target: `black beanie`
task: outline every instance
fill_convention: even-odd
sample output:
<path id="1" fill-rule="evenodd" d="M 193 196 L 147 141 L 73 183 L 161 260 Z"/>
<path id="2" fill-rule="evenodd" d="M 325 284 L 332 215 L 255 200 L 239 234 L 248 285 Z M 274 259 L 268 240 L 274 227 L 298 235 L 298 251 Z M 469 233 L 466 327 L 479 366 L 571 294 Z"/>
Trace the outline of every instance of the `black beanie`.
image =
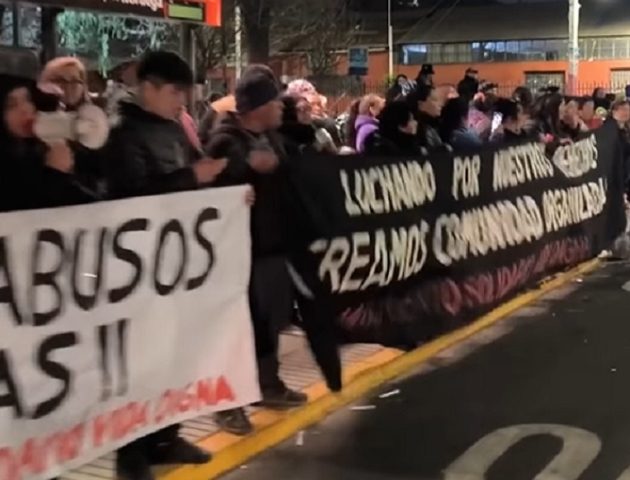
<path id="1" fill-rule="evenodd" d="M 278 99 L 281 93 L 278 82 L 271 70 L 265 67 L 257 65 L 253 65 L 244 72 L 236 87 L 235 94 L 237 112 L 242 113 L 248 113 L 274 100 Z"/>
<path id="2" fill-rule="evenodd" d="M 172 84 L 184 87 L 189 87 L 193 85 L 193 74 L 191 69 L 184 59 L 175 53 L 166 51 L 156 51 L 145 54 L 138 65 L 137 77 L 140 81 L 155 80 L 160 81 L 166 84 Z"/>

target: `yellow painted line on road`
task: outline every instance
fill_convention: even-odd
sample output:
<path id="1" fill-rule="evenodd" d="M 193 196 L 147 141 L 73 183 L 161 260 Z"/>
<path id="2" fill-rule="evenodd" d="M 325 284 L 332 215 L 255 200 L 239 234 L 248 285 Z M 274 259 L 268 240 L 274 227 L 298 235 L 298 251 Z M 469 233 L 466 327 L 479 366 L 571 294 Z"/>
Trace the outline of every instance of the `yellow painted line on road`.
<path id="1" fill-rule="evenodd" d="M 344 374 L 344 390 L 339 393 L 329 392 L 322 381 L 303 390 L 309 395 L 309 405 L 287 412 L 259 411 L 251 417 L 256 431 L 248 437 L 239 438 L 220 431 L 197 444 L 215 453 L 212 461 L 205 465 L 180 467 L 160 474 L 159 480 L 208 480 L 232 470 L 253 457 L 317 422 L 333 412 L 363 396 L 384 383 L 392 380 L 427 361 L 442 351 L 460 343 L 548 293 L 568 283 L 577 277 L 592 271 L 600 265 L 599 260 L 595 259 L 584 263 L 566 272 L 559 273 L 543 282 L 535 289 L 524 293 L 507 302 L 470 324 L 440 337 L 408 353 L 393 349 L 384 349 L 361 361 L 346 367 Z"/>

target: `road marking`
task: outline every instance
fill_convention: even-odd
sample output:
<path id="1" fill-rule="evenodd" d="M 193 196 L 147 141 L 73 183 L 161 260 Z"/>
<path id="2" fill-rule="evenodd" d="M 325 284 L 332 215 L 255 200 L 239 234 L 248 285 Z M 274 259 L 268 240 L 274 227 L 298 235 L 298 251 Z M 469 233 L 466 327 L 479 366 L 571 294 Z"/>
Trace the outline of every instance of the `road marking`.
<path id="1" fill-rule="evenodd" d="M 563 440 L 563 448 L 533 480 L 577 480 L 599 453 L 601 449 L 601 440 L 593 433 L 576 427 L 551 424 L 530 424 L 512 426 L 497 430 L 487 435 L 477 442 L 445 470 L 445 480 L 486 480 L 486 474 L 493 464 L 511 448 L 524 439 L 535 435 L 548 434 Z M 630 480 L 630 476 L 626 479 L 619 480 Z"/>

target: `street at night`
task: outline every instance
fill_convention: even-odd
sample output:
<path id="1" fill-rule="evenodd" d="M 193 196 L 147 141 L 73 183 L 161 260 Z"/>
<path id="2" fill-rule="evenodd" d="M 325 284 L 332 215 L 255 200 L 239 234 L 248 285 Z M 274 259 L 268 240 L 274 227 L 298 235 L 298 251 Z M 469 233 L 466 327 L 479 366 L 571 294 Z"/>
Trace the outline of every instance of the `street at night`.
<path id="1" fill-rule="evenodd" d="M 398 479 L 413 480 L 507 480 L 555 479 L 562 480 L 626 480 L 630 475 L 630 445 L 630 323 L 628 317 L 630 293 L 623 288 L 630 279 L 630 266 L 619 264 L 607 266 L 556 292 L 434 359 L 403 380 L 388 385 L 296 436 L 225 477 L 229 480 L 315 479 L 372 480 Z"/>

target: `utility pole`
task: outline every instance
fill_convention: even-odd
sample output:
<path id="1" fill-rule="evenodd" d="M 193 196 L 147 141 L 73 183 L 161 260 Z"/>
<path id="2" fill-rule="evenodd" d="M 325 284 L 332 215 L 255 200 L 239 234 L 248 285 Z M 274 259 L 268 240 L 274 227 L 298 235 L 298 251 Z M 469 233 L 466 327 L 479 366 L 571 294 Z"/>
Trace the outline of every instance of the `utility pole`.
<path id="1" fill-rule="evenodd" d="M 56 24 L 56 18 L 62 11 L 62 9 L 53 7 L 42 7 L 41 12 L 41 41 L 42 45 L 41 58 L 42 65 L 43 64 L 56 57 L 57 53 L 58 38 Z"/>
<path id="2" fill-rule="evenodd" d="M 235 5 L 235 20 L 234 24 L 235 34 L 235 74 L 236 80 L 240 79 L 242 72 L 242 17 L 241 10 L 240 6 L 237 1 Z"/>
<path id="3" fill-rule="evenodd" d="M 394 70 L 394 53 L 393 36 L 392 13 L 392 0 L 388 0 L 388 75 L 391 81 L 393 80 Z"/>
<path id="4" fill-rule="evenodd" d="M 579 48 L 579 32 L 580 10 L 580 5 L 579 0 L 569 0 L 569 15 L 568 13 L 569 27 L 568 58 L 569 62 L 568 83 L 568 92 L 572 95 L 577 95 L 578 84 L 579 66 L 580 55 Z"/>
<path id="5" fill-rule="evenodd" d="M 21 21 L 21 10 L 20 5 L 17 0 L 12 1 L 12 42 L 14 47 L 20 47 L 22 43 L 21 38 L 21 31 L 20 27 Z"/>

